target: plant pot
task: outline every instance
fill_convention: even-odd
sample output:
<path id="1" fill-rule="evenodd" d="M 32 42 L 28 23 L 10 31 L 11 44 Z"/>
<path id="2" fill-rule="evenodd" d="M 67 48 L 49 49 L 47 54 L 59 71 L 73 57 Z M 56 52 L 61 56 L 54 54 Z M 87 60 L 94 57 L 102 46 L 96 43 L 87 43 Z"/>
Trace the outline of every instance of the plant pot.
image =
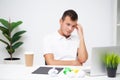
<path id="1" fill-rule="evenodd" d="M 4 58 L 4 63 L 7 64 L 20 64 L 20 58 L 11 58 L 13 59 L 9 58 Z"/>
<path id="2" fill-rule="evenodd" d="M 107 68 L 107 73 L 108 77 L 116 77 L 116 72 L 117 68 Z"/>

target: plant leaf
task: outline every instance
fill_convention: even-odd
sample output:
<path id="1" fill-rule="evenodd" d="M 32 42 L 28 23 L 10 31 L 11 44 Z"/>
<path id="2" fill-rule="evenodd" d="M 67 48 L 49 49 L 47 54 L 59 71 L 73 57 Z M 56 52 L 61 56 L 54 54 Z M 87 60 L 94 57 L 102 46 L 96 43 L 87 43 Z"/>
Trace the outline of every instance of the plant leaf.
<path id="1" fill-rule="evenodd" d="M 7 30 L 9 26 L 9 22 L 8 21 L 4 19 L 0 19 L 1 24 L 4 25 L 5 28 L 6 26 Z"/>
<path id="2" fill-rule="evenodd" d="M 8 41 L 9 39 L 9 43 L 11 40 L 10 36 L 6 35 L 8 34 L 3 34 Z"/>
<path id="3" fill-rule="evenodd" d="M 8 34 L 8 29 L 2 26 L 0 26 L 0 29 L 4 35 L 4 33 Z"/>
<path id="4" fill-rule="evenodd" d="M 105 64 L 107 68 L 117 68 L 117 67 L 120 62 L 120 57 L 117 53 L 111 52 L 113 53 L 108 53 L 104 55 L 104 64 Z"/>
<path id="5" fill-rule="evenodd" d="M 18 21 L 16 22 L 12 22 L 11 25 L 11 31 L 17 27 L 21 24 L 22 24 L 22 21 Z"/>
<path id="6" fill-rule="evenodd" d="M 0 39 L 0 41 L 7 45 L 9 45 L 8 42 L 4 41 L 5 40 Z"/>
<path id="7" fill-rule="evenodd" d="M 20 36 L 22 34 L 26 32 L 26 31 L 23 30 L 23 31 L 16 32 L 13 36 L 12 38 L 17 37 L 15 36 Z"/>
<path id="8" fill-rule="evenodd" d="M 12 39 L 12 44 L 19 40 L 21 37 L 22 36 L 14 36 Z"/>
<path id="9" fill-rule="evenodd" d="M 26 32 L 27 31 L 22 30 L 24 31 L 20 31 L 14 34 L 12 38 L 12 43 L 13 43 L 19 40 L 21 37 L 20 35 Z"/>
<path id="10" fill-rule="evenodd" d="M 10 55 L 14 53 L 15 51 L 15 50 L 12 46 L 11 48 L 9 44 L 6 48 L 6 49 Z"/>
<path id="11" fill-rule="evenodd" d="M 15 49 L 19 47 L 24 43 L 22 42 L 18 42 L 16 43 L 12 46 L 14 50 Z"/>

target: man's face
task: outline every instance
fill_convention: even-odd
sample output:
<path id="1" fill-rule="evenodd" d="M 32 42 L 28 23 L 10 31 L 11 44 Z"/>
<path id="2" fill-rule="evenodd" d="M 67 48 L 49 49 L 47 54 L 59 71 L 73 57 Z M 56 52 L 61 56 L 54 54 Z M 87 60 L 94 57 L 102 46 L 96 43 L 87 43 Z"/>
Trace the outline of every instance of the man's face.
<path id="1" fill-rule="evenodd" d="M 69 37 L 76 27 L 77 23 L 77 19 L 76 21 L 72 21 L 70 17 L 69 16 L 65 16 L 67 17 L 63 20 L 61 18 L 60 25 L 61 23 L 61 28 L 60 29 L 61 35 L 66 36 L 64 37 Z"/>

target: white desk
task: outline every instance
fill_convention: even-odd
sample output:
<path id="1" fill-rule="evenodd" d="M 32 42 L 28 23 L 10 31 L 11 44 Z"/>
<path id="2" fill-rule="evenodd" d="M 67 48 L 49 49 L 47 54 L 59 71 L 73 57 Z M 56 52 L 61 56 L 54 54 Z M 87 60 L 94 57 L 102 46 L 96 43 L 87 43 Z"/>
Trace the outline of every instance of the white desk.
<path id="1" fill-rule="evenodd" d="M 50 77 L 49 75 L 35 74 L 31 74 L 31 72 L 32 72 L 41 66 L 26 67 L 25 65 L 19 64 L 0 64 L 0 80 L 120 80 L 120 75 L 117 75 L 116 78 L 109 78 L 106 76 L 101 76 L 91 77 L 88 75 L 87 75 L 83 78 L 73 78 L 71 79 L 70 77 L 63 75 L 61 74 L 63 74 L 61 71 L 60 75 L 59 73 L 57 77 Z"/>

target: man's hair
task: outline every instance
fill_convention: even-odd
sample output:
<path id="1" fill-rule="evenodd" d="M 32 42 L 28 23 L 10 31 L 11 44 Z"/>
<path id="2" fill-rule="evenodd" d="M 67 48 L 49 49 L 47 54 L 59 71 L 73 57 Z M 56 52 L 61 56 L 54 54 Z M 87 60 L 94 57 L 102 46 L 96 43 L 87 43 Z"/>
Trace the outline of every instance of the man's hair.
<path id="1" fill-rule="evenodd" d="M 70 17 L 72 21 L 74 21 L 78 20 L 78 16 L 76 12 L 74 10 L 70 9 L 71 10 L 67 10 L 63 13 L 62 18 L 63 21 L 68 15 Z"/>

